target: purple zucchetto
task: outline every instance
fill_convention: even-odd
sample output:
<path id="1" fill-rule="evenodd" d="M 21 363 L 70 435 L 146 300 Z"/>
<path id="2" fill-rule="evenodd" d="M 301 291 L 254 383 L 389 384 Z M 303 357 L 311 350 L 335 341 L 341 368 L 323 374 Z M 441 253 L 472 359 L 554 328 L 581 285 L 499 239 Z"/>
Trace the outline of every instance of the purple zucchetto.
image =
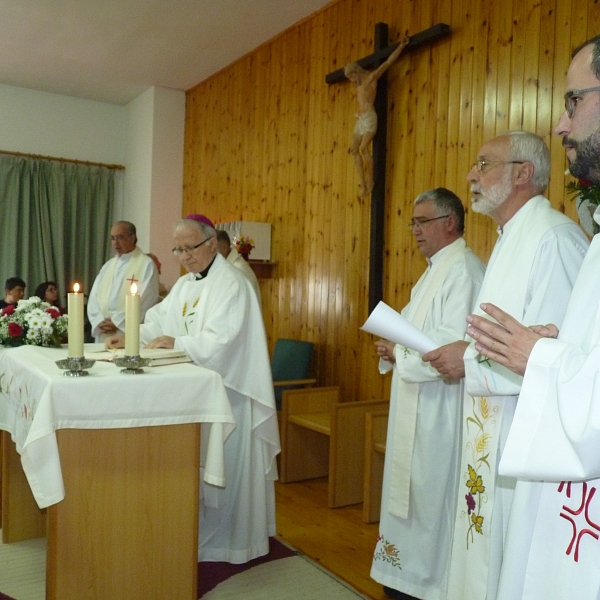
<path id="1" fill-rule="evenodd" d="M 214 229 L 216 228 L 210 219 L 204 215 L 200 214 L 190 214 L 183 218 L 185 219 L 189 219 L 204 223 Z"/>

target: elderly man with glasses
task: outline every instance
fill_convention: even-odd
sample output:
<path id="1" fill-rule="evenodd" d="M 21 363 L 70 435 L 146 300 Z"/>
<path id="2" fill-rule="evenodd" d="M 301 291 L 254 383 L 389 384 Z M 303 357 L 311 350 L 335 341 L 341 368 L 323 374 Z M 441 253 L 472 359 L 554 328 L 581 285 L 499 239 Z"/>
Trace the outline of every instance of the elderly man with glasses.
<path id="1" fill-rule="evenodd" d="M 571 291 L 589 243 L 578 225 L 551 207 L 549 201 L 542 195 L 549 181 L 549 150 L 541 138 L 529 132 L 511 132 L 490 140 L 482 146 L 467 179 L 471 185 L 473 210 L 490 216 L 497 223 L 499 236 L 491 256 L 474 311 L 481 313 L 480 303 L 492 302 L 527 324 L 562 322 Z M 469 337 L 466 341 L 458 341 L 423 355 L 447 379 L 465 378 L 462 455 L 458 488 L 458 507 L 455 526 L 448 593 L 448 600 L 495 600 L 497 593 L 507 525 L 516 479 L 498 476 L 497 468 L 514 413 L 523 378 L 480 355 Z"/>
<path id="2" fill-rule="evenodd" d="M 274 481 L 277 476 L 275 457 L 280 449 L 273 389 L 265 331 L 257 298 L 248 279 L 218 252 L 216 232 L 211 221 L 203 215 L 190 215 L 174 225 L 174 253 L 188 272 L 177 281 L 165 299 L 148 311 L 140 332 L 140 340 L 150 348 L 174 348 L 185 351 L 195 364 L 217 371 L 222 376 L 237 424 L 236 430 L 225 441 L 225 488 L 209 485 L 201 479 L 199 529 L 199 560 L 243 563 L 269 553 L 268 537 L 275 534 L 275 510 Z M 120 335 L 108 341 L 111 347 L 121 347 L 124 341 Z"/>
<path id="3" fill-rule="evenodd" d="M 391 598 L 445 598 L 454 521 L 461 437 L 462 382 L 448 382 L 417 353 L 385 340 L 376 342 L 382 373 L 393 369 L 379 535 L 370 575 L 384 586 L 384 593 Z M 465 335 L 466 317 L 471 311 L 482 281 L 485 267 L 464 241 L 464 206 L 456 195 L 443 187 L 425 191 L 417 197 L 409 225 L 420 252 L 427 259 L 428 267 L 412 290 L 410 301 L 402 311 L 403 316 L 440 345 Z"/>
<path id="4" fill-rule="evenodd" d="M 517 476 L 513 512 L 510 519 L 498 599 L 504 600 L 519 598 L 530 600 L 569 600 L 575 596 L 584 600 L 596 600 L 600 595 L 600 437 L 598 372 L 600 364 L 600 278 L 599 273 L 600 237 L 595 235 L 574 287 L 562 326 L 551 319 L 538 319 L 540 324 L 553 323 L 547 326 L 525 327 L 518 316 L 508 314 L 490 302 L 482 307 L 495 321 L 472 315 L 469 329 L 482 355 L 524 377 L 518 405 L 499 469 L 502 475 Z M 566 79 L 565 109 L 554 132 L 561 137 L 572 175 L 599 185 L 600 178 L 600 36 L 595 36 L 574 50 Z M 600 210 L 595 211 L 594 220 L 600 223 Z"/>

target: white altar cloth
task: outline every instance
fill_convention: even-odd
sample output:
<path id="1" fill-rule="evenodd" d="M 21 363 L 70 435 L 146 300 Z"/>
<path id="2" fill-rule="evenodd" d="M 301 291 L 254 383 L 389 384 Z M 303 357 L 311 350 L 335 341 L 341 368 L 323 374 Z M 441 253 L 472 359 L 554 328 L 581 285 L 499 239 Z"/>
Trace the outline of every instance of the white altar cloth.
<path id="1" fill-rule="evenodd" d="M 202 460 L 205 481 L 214 485 L 225 486 L 223 448 L 224 441 L 235 427 L 235 421 L 220 375 L 213 371 L 186 363 L 148 368 L 141 375 L 124 375 L 115 364 L 97 361 L 90 369 L 87 377 L 65 377 L 54 361 L 67 357 L 66 347 L 59 349 L 23 346 L 18 348 L 0 349 L 0 428 L 10 433 L 21 459 L 24 471 L 36 501 L 41 509 L 59 502 L 65 495 L 55 430 L 64 428 L 81 429 L 105 429 L 193 423 L 202 423 Z"/>

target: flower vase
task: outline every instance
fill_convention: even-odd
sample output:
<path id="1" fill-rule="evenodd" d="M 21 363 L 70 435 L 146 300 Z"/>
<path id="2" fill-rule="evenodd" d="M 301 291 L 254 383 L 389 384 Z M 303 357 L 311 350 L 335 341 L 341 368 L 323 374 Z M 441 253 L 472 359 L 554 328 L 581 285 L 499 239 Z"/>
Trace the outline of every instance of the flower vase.
<path id="1" fill-rule="evenodd" d="M 242 256 L 244 260 L 249 261 L 249 253 L 247 252 L 242 252 L 241 255 Z"/>

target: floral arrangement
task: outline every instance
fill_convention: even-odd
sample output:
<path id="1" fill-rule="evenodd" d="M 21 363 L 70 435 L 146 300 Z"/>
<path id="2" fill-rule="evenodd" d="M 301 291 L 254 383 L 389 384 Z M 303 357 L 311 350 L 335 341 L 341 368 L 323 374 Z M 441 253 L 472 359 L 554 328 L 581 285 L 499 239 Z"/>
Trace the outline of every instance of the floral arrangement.
<path id="1" fill-rule="evenodd" d="M 596 206 L 600 205 L 600 184 L 594 183 L 585 179 L 581 179 L 577 180 L 571 181 L 566 185 L 566 189 L 569 194 L 573 195 L 580 205 L 583 201 L 587 201 L 593 205 Z"/>
<path id="2" fill-rule="evenodd" d="M 237 251 L 242 255 L 248 256 L 254 247 L 254 240 L 248 236 L 241 236 L 235 239 L 234 244 Z"/>
<path id="3" fill-rule="evenodd" d="M 62 315 L 58 309 L 34 296 L 26 300 L 20 300 L 16 306 L 10 305 L 0 310 L 0 344 L 7 346 L 17 346 L 25 344 L 44 346 L 61 346 L 62 338 L 67 334 L 68 315 Z"/>
<path id="4" fill-rule="evenodd" d="M 600 184 L 584 179 L 579 179 L 568 182 L 566 186 L 567 192 L 572 195 L 574 200 L 576 200 L 576 207 L 581 225 L 588 235 L 592 236 L 599 232 L 599 227 L 593 218 L 594 213 L 596 209 L 600 204 Z M 564 173 L 569 176 L 569 170 Z"/>

